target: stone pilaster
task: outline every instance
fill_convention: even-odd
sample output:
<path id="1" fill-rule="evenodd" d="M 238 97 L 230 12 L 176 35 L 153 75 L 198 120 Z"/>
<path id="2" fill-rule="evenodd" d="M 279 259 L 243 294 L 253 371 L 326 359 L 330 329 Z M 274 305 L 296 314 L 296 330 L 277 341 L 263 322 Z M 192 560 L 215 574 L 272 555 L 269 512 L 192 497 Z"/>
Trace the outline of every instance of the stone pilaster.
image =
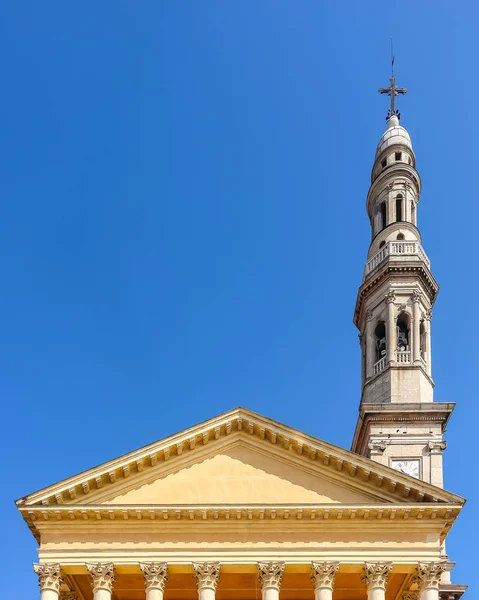
<path id="1" fill-rule="evenodd" d="M 279 600 L 279 592 L 283 576 L 285 566 L 285 562 L 264 562 L 258 563 L 259 581 L 262 588 L 262 600 Z"/>
<path id="2" fill-rule="evenodd" d="M 389 574 L 392 568 L 392 563 L 386 562 L 369 563 L 367 562 L 364 567 L 361 579 L 366 585 L 368 596 L 368 600 L 385 600 L 385 593 Z"/>
<path id="3" fill-rule="evenodd" d="M 419 563 L 416 572 L 416 578 L 415 578 L 420 594 L 420 600 L 439 600 L 439 588 L 441 581 L 442 574 L 447 570 L 447 561 L 440 561 L 442 562 Z"/>
<path id="4" fill-rule="evenodd" d="M 215 562 L 211 563 L 206 562 L 202 563 L 193 563 L 193 568 L 195 573 L 198 591 L 199 600 L 214 600 L 219 579 L 220 573 L 220 562 Z"/>
<path id="5" fill-rule="evenodd" d="M 332 600 L 332 595 L 336 573 L 339 568 L 339 562 L 313 562 L 310 579 L 313 583 L 315 592 L 315 600 Z"/>
<path id="6" fill-rule="evenodd" d="M 412 336 L 412 362 L 420 365 L 420 306 L 420 302 L 422 295 L 417 289 L 412 293 L 411 299 L 413 303 L 413 315 L 411 331 L 413 335 Z"/>
<path id="7" fill-rule="evenodd" d="M 144 575 L 146 595 L 146 600 L 163 600 L 164 589 L 168 579 L 168 572 L 167 563 L 164 562 L 160 563 L 140 563 L 140 568 Z"/>
<path id="8" fill-rule="evenodd" d="M 94 600 L 111 600 L 111 596 L 114 582 L 116 581 L 116 575 L 113 563 L 87 563 L 86 567 L 92 578 L 92 587 L 94 595 Z"/>

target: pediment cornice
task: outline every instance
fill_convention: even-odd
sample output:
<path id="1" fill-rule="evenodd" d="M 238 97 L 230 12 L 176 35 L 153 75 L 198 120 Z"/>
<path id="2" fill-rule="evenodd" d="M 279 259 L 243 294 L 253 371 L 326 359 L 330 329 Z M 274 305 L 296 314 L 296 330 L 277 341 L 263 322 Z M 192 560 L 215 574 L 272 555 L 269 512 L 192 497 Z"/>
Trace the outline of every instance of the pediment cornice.
<path id="1" fill-rule="evenodd" d="M 289 460 L 308 469 L 320 469 L 322 473 L 336 480 L 340 479 L 344 485 L 366 490 L 373 498 L 387 503 L 400 502 L 465 503 L 462 498 L 431 485 L 400 473 L 366 458 L 303 433 L 242 408 L 237 408 L 194 427 L 154 443 L 20 499 L 16 502 L 19 508 L 38 505 L 46 507 L 52 506 L 94 504 L 97 498 L 115 497 L 119 490 L 148 477 L 148 471 L 152 476 L 159 477 L 175 468 L 175 461 L 180 465 L 185 459 L 194 460 L 196 455 L 204 455 L 234 439 L 280 454 L 283 460 Z"/>

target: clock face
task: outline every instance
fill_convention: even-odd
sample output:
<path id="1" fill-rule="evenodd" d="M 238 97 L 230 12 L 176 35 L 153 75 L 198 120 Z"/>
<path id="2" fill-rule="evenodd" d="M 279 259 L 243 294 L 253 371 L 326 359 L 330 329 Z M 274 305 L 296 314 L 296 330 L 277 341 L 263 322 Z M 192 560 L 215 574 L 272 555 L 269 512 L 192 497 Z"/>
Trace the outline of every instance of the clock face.
<path id="1" fill-rule="evenodd" d="M 391 460 L 391 467 L 399 472 L 419 479 L 420 475 L 420 461 L 417 459 L 402 459 L 398 460 Z"/>

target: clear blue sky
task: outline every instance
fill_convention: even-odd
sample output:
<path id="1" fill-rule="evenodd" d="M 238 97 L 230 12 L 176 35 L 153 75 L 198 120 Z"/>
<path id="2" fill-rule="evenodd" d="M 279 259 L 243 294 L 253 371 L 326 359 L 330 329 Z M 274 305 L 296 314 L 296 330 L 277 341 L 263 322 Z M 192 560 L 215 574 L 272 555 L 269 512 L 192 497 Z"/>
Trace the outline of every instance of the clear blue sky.
<path id="1" fill-rule="evenodd" d="M 7 598 L 35 599 L 39 591 L 30 565 L 36 559 L 36 542 L 17 512 L 12 500 L 234 407 L 241 405 L 349 449 L 360 399 L 360 354 L 352 314 L 370 237 L 365 201 L 376 144 L 384 128 L 388 100 L 376 93 L 389 79 L 389 36 L 395 37 L 397 83 L 410 89 L 399 102 L 403 123 L 412 136 L 424 189 L 418 213 L 424 244 L 441 289 L 433 320 L 433 367 L 437 400 L 458 402 L 447 435 L 445 487 L 470 499 L 447 545 L 457 583 L 470 583 L 470 599 L 479 593 L 471 534 L 478 531 L 476 473 L 478 410 L 477 401 L 477 237 L 477 109 L 477 4 L 473 2 L 320 2 L 316 0 L 88 1 L 84 2 L 4 0 L 0 8 L 1 105 L 0 146 L 0 245 L 1 283 L 0 388 L 3 404 L 1 437 L 6 486 L 1 496 L 3 594 Z"/>

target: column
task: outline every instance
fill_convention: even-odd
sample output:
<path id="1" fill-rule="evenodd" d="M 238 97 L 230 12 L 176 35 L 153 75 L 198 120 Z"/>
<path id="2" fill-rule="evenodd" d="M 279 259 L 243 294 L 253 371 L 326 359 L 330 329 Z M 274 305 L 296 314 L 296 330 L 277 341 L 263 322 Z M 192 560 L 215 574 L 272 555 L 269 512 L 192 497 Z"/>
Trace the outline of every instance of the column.
<path id="1" fill-rule="evenodd" d="M 92 578 L 93 600 L 111 600 L 111 596 L 114 582 L 116 581 L 116 575 L 113 563 L 87 563 L 86 567 Z"/>
<path id="2" fill-rule="evenodd" d="M 431 331 L 432 311 L 432 307 L 426 311 L 426 370 L 427 373 L 430 377 L 432 372 L 431 351 Z"/>
<path id="3" fill-rule="evenodd" d="M 447 564 L 446 560 L 441 562 L 419 563 L 416 572 L 416 580 L 420 594 L 420 600 L 439 600 L 439 589 L 442 574 L 446 571 Z"/>
<path id="4" fill-rule="evenodd" d="M 420 305 L 421 293 L 417 290 L 415 290 L 412 295 L 413 309 L 413 317 L 411 326 L 412 340 L 412 363 L 420 364 Z"/>
<path id="5" fill-rule="evenodd" d="M 366 585 L 368 597 L 368 600 L 385 600 L 385 595 L 388 576 L 392 568 L 392 562 L 378 562 L 376 563 L 365 563 L 361 579 Z"/>
<path id="6" fill-rule="evenodd" d="M 387 319 L 386 328 L 387 350 L 387 359 L 388 363 L 396 360 L 395 353 L 396 345 L 397 347 L 396 332 L 395 305 L 396 296 L 394 291 L 390 291 L 386 296 L 387 304 Z"/>
<path id="7" fill-rule="evenodd" d="M 366 361 L 365 378 L 366 380 L 370 379 L 373 375 L 373 367 L 376 360 L 376 352 L 374 336 L 372 331 L 373 325 L 373 313 L 369 310 L 367 310 L 366 315 L 365 341 L 366 345 Z"/>
<path id="8" fill-rule="evenodd" d="M 310 577 L 314 586 L 315 596 L 315 600 L 332 600 L 333 587 L 336 573 L 339 567 L 339 562 L 313 562 L 312 565 L 311 575 Z"/>
<path id="9" fill-rule="evenodd" d="M 211 563 L 205 562 L 203 563 L 193 563 L 193 568 L 195 572 L 199 600 L 215 600 L 215 594 L 219 580 L 220 568 L 220 562 Z"/>
<path id="10" fill-rule="evenodd" d="M 259 580 L 262 590 L 262 600 L 279 600 L 279 592 L 283 576 L 285 566 L 285 562 L 266 562 L 262 563 L 258 563 Z"/>
<path id="11" fill-rule="evenodd" d="M 41 600 L 58 600 L 61 586 L 63 580 L 61 572 L 60 564 L 56 563 L 41 563 L 39 564 L 33 564 L 34 571 L 38 576 L 39 579 L 40 595 Z"/>
<path id="12" fill-rule="evenodd" d="M 140 563 L 140 568 L 144 575 L 146 595 L 146 600 L 163 600 L 164 589 L 168 579 L 168 574 L 167 563 Z"/>

